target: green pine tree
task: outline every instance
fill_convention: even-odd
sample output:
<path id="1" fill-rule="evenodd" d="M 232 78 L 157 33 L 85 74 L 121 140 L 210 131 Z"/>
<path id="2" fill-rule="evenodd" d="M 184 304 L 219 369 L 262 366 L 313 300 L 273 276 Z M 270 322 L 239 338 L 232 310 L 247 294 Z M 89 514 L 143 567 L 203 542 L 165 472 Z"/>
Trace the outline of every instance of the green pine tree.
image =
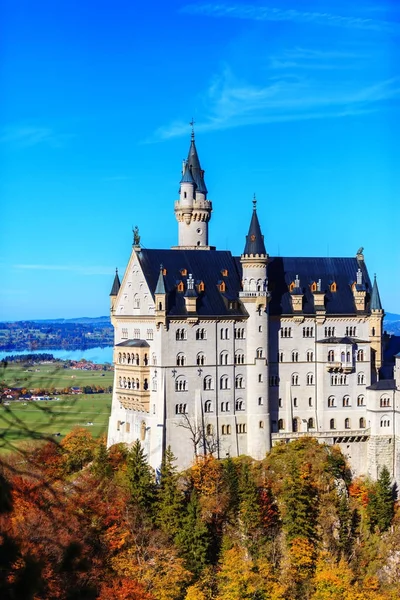
<path id="1" fill-rule="evenodd" d="M 108 451 L 105 442 L 101 440 L 97 449 L 93 463 L 91 469 L 94 474 L 100 479 L 105 479 L 111 477 L 112 473 L 112 469 L 109 462 Z"/>
<path id="2" fill-rule="evenodd" d="M 211 541 L 207 525 L 202 519 L 201 514 L 201 508 L 197 494 L 193 489 L 190 500 L 186 508 L 186 513 L 183 517 L 181 527 L 175 538 L 175 542 L 179 550 L 180 554 L 186 563 L 186 568 L 198 577 L 204 568 L 209 562 L 210 545 Z"/>
<path id="3" fill-rule="evenodd" d="M 248 463 L 243 463 L 239 484 L 239 497 L 240 501 L 239 510 L 239 518 L 245 535 L 250 543 L 252 541 L 257 531 L 261 526 L 261 514 L 259 502 L 259 493 L 253 476 Z"/>
<path id="4" fill-rule="evenodd" d="M 339 502 L 338 509 L 338 514 L 340 526 L 339 525 L 338 547 L 340 554 L 345 558 L 349 556 L 351 551 L 352 543 L 352 514 L 349 506 L 349 502 L 346 494 L 342 494 Z"/>
<path id="5" fill-rule="evenodd" d="M 182 500 L 182 495 L 178 489 L 178 476 L 176 472 L 176 468 L 174 464 L 176 459 L 171 450 L 170 445 L 166 450 L 162 461 L 160 483 L 157 493 L 155 520 L 157 525 L 169 536 L 172 538 L 177 534 L 179 530 L 183 505 Z"/>
<path id="6" fill-rule="evenodd" d="M 385 531 L 390 527 L 394 514 L 394 507 L 393 488 L 390 474 L 386 466 L 384 466 L 379 476 L 376 487 L 375 520 L 377 526 L 381 532 Z"/>
<path id="7" fill-rule="evenodd" d="M 314 542 L 316 539 L 316 515 L 317 504 L 316 492 L 307 477 L 301 476 L 297 465 L 293 462 L 291 466 L 291 471 L 284 483 L 282 494 L 282 498 L 285 506 L 285 510 L 282 518 L 283 526 L 289 542 L 295 538 L 302 537 Z"/>
<path id="8" fill-rule="evenodd" d="M 233 516 L 237 514 L 239 507 L 239 479 L 237 469 L 234 462 L 230 456 L 227 459 L 223 461 L 223 479 L 229 494 L 229 503 L 227 509 L 227 513 Z"/>
<path id="9" fill-rule="evenodd" d="M 154 478 L 152 470 L 147 461 L 139 440 L 136 440 L 128 454 L 127 461 L 127 472 L 132 498 L 132 503 L 144 509 L 149 516 L 151 516 L 151 510 L 153 506 L 154 496 Z"/>

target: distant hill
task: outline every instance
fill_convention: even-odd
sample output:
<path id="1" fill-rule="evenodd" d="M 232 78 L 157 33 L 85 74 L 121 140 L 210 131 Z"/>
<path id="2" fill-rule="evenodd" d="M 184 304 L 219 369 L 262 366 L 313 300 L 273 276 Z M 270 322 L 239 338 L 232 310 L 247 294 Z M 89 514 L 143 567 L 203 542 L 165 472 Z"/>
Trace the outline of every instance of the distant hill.
<path id="1" fill-rule="evenodd" d="M 391 334 L 400 335 L 400 314 L 388 313 L 386 315 L 385 313 L 384 324 L 384 331 Z"/>
<path id="2" fill-rule="evenodd" d="M 65 319 L 64 318 L 54 319 L 38 319 L 30 320 L 30 322 L 37 323 L 53 323 L 62 324 L 71 323 L 82 324 L 105 325 L 110 325 L 111 321 L 109 316 L 101 316 L 99 317 L 85 317 Z"/>

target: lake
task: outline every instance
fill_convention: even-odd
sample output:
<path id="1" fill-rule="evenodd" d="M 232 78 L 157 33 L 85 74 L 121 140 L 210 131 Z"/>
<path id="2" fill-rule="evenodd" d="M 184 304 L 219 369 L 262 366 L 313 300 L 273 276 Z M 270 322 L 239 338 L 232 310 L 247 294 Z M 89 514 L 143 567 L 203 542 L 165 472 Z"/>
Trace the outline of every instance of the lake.
<path id="1" fill-rule="evenodd" d="M 18 351 L 0 351 L 0 360 L 9 356 L 14 355 L 39 354 L 44 353 L 52 354 L 56 358 L 63 360 L 77 360 L 84 359 L 97 364 L 112 363 L 113 355 L 113 346 L 108 346 L 102 348 L 98 347 L 82 350 L 63 350 L 65 349 L 56 350 L 52 349 L 48 350 L 47 349 Z"/>

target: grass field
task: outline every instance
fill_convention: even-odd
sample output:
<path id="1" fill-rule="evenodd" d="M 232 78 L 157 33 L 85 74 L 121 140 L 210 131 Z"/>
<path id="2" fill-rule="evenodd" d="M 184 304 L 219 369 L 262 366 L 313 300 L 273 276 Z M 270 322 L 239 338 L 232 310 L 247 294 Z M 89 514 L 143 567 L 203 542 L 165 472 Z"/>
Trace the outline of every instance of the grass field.
<path id="1" fill-rule="evenodd" d="M 87 427 L 95 438 L 107 432 L 108 421 L 111 410 L 111 394 L 90 394 L 92 395 L 61 396 L 59 401 L 54 400 L 46 402 L 24 402 L 11 402 L 9 406 L 0 405 L 0 451 L 9 451 L 15 449 L 20 443 L 42 439 L 49 437 L 58 440 L 76 426 Z M 61 436 L 54 437 L 54 433 L 60 433 Z"/>
<path id="2" fill-rule="evenodd" d="M 1 369 L 0 376 L 0 380 L 5 382 L 8 387 L 21 387 L 29 389 L 40 388 L 49 389 L 54 388 L 61 389 L 69 387 L 96 386 L 106 387 L 112 385 L 114 375 L 113 371 L 85 371 L 72 369 L 63 367 L 63 363 L 42 363 L 32 366 L 27 367 L 21 363 L 16 364 L 8 363 L 6 367 Z"/>

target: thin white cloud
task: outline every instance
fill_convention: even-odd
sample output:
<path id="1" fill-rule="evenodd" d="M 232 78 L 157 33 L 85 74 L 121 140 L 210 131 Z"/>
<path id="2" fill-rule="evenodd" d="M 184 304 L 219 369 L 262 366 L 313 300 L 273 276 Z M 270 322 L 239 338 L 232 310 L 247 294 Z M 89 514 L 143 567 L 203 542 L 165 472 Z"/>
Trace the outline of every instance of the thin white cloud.
<path id="1" fill-rule="evenodd" d="M 84 275 L 112 275 L 115 267 L 93 266 L 67 265 L 32 264 L 14 264 L 14 268 L 18 269 L 29 270 L 61 271 L 73 272 L 77 274 Z"/>
<path id="2" fill-rule="evenodd" d="M 64 145 L 65 141 L 73 137 L 71 134 L 64 134 L 56 133 L 52 128 L 28 125 L 10 125 L 4 129 L 0 137 L 0 143 L 12 145 L 20 148 L 24 148 L 36 146 L 40 144 L 46 144 L 52 147 L 61 147 Z"/>
<path id="3" fill-rule="evenodd" d="M 203 122 L 197 125 L 197 131 L 207 131 L 231 128 L 246 125 L 311 119 L 334 118 L 367 114 L 379 110 L 378 102 L 400 97 L 400 78 L 394 78 L 359 87 L 351 82 L 339 85 L 327 82 L 324 86 L 319 82 L 304 78 L 270 78 L 265 86 L 254 85 L 236 79 L 227 66 L 222 73 L 213 79 L 204 97 L 205 111 L 206 116 Z M 159 141 L 187 134 L 187 122 L 176 121 L 166 126 L 161 127 L 155 131 L 150 141 Z"/>
<path id="4" fill-rule="evenodd" d="M 303 24 L 306 23 L 313 23 L 317 25 L 326 25 L 330 26 L 371 30 L 390 32 L 399 32 L 400 28 L 398 24 L 394 22 L 378 20 L 369 18 L 338 15 L 328 13 L 301 11 L 294 9 L 284 9 L 272 7 L 238 4 L 209 4 L 190 4 L 182 7 L 181 11 L 185 13 L 194 14 L 199 14 L 219 18 L 231 18 L 260 21 L 289 21 Z"/>

